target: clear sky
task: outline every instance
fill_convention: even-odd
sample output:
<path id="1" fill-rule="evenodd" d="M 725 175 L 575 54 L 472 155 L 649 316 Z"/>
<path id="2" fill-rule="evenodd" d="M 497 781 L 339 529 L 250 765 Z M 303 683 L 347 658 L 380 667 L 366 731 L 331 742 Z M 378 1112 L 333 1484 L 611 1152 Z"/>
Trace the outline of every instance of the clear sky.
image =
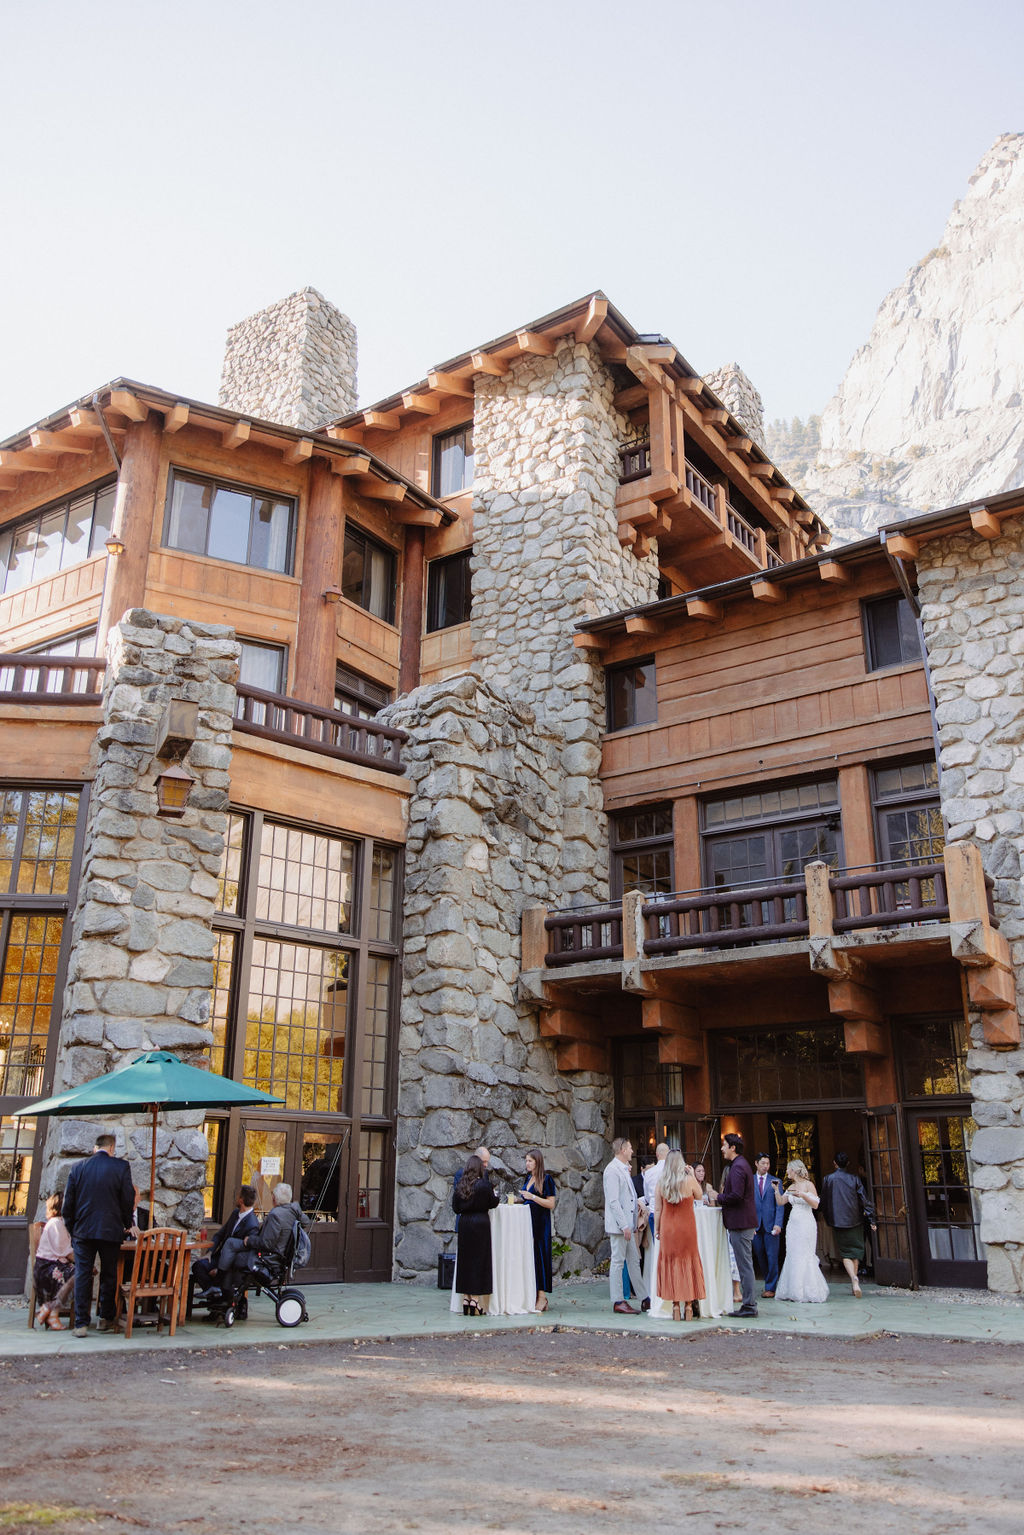
<path id="1" fill-rule="evenodd" d="M 1024 129 L 1024 9 L 1019 0 L 857 0 L 711 0 L 624 4 L 603 0 L 461 0 L 307 3 L 302 0 L 47 3 L 0 0 L 3 51 L 0 438 L 121 373 L 200 399 L 215 399 L 227 325 L 310 282 L 354 318 L 360 333 L 360 397 L 365 404 L 422 377 L 429 367 L 600 286 L 639 329 L 665 332 L 700 372 L 737 359 L 762 391 L 769 417 L 811 413 L 825 405 L 886 292 L 934 245 L 975 164 L 1000 133 Z"/>

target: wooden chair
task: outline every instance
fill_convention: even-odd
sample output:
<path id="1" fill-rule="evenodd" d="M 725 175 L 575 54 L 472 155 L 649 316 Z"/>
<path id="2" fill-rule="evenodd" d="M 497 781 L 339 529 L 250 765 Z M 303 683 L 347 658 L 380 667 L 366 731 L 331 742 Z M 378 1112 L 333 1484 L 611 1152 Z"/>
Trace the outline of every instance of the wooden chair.
<path id="1" fill-rule="evenodd" d="M 34 1329 L 38 1298 L 35 1285 L 34 1266 L 38 1245 L 45 1223 L 40 1220 L 29 1224 L 29 1304 L 28 1325 L 30 1330 Z M 58 1310 L 58 1316 L 68 1316 L 70 1325 L 74 1327 L 74 1294 L 73 1289 L 68 1299 Z"/>
<path id="2" fill-rule="evenodd" d="M 167 1314 L 170 1336 L 175 1334 L 179 1311 L 184 1265 L 186 1233 L 181 1229 L 156 1227 L 139 1235 L 135 1250 L 131 1280 L 120 1284 L 118 1299 L 118 1317 L 126 1309 L 125 1337 L 130 1339 L 137 1303 L 154 1299 L 157 1307 L 157 1333 L 161 1331 L 164 1318 L 164 1300 L 169 1303 Z"/>

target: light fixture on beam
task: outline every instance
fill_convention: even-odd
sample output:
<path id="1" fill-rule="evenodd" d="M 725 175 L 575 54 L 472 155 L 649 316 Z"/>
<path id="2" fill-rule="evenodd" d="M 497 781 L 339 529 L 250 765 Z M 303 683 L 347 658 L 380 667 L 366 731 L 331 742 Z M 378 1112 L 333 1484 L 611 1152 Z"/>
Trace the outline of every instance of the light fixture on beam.
<path id="1" fill-rule="evenodd" d="M 343 594 L 341 589 L 337 586 L 333 585 L 325 589 L 322 595 L 324 601 L 330 604 L 337 604 L 341 599 Z"/>
<path id="2" fill-rule="evenodd" d="M 171 764 L 156 779 L 156 791 L 159 816 L 167 818 L 181 818 L 185 813 L 189 793 L 195 781 L 182 766 Z"/>
<path id="3" fill-rule="evenodd" d="M 122 540 L 113 535 L 106 540 L 105 547 L 109 555 L 117 557 L 125 553 L 125 546 Z"/>

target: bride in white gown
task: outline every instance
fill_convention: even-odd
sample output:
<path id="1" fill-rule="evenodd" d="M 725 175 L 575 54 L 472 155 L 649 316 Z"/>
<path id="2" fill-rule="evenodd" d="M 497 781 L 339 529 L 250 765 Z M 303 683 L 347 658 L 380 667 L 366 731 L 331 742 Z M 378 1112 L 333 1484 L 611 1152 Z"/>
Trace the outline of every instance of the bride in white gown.
<path id="1" fill-rule="evenodd" d="M 814 1212 L 819 1203 L 819 1197 L 805 1165 L 801 1160 L 794 1160 L 787 1165 L 785 1173 L 788 1189 L 782 1196 L 776 1190 L 776 1203 L 782 1205 L 789 1204 L 791 1213 L 786 1227 L 786 1258 L 775 1293 L 777 1299 L 801 1302 L 824 1302 L 828 1297 L 829 1289 L 816 1256 L 817 1228 Z"/>

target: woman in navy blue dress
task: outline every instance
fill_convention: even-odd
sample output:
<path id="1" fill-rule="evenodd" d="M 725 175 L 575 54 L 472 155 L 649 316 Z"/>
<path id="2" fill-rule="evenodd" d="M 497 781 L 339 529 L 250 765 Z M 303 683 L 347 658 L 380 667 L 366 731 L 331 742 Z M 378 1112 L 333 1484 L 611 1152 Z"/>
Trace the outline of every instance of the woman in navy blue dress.
<path id="1" fill-rule="evenodd" d="M 547 1294 L 553 1289 L 552 1244 L 552 1213 L 555 1205 L 556 1185 L 551 1175 L 545 1172 L 543 1157 L 539 1151 L 531 1150 L 525 1157 L 526 1177 L 521 1193 L 522 1199 L 529 1204 L 533 1230 L 535 1268 L 537 1288 L 536 1309 L 544 1312 L 548 1306 Z"/>

